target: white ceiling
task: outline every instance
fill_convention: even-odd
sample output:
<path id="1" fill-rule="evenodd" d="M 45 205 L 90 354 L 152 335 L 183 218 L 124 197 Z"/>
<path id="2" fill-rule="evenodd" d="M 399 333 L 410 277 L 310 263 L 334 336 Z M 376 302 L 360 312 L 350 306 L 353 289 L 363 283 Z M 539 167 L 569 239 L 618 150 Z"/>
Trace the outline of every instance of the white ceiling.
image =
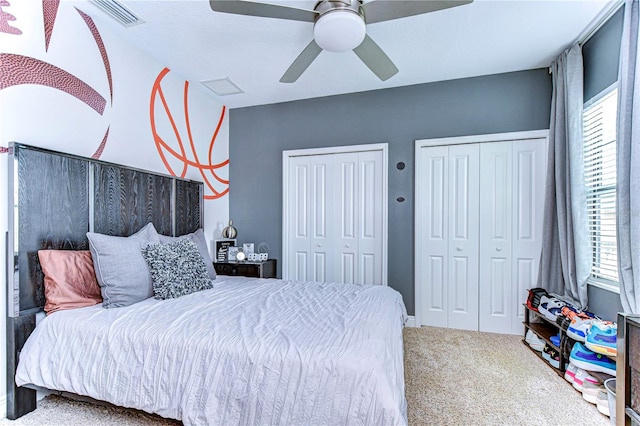
<path id="1" fill-rule="evenodd" d="M 476 0 L 471 4 L 422 15 L 368 25 L 367 32 L 399 68 L 399 73 L 383 83 L 351 52 L 341 53 L 323 52 L 294 84 L 279 83 L 280 77 L 313 37 L 313 23 L 235 15 L 212 12 L 207 0 L 185 0 L 179 1 L 119 0 L 145 21 L 142 25 L 125 28 L 91 4 L 84 4 L 82 9 L 132 43 L 157 58 L 160 62 L 193 82 L 228 77 L 246 93 L 221 97 L 209 93 L 230 108 L 234 108 L 385 88 L 545 67 L 560 53 L 583 34 L 611 7 L 612 0 Z M 283 4 L 312 10 L 317 0 L 275 1 L 262 2 Z"/>

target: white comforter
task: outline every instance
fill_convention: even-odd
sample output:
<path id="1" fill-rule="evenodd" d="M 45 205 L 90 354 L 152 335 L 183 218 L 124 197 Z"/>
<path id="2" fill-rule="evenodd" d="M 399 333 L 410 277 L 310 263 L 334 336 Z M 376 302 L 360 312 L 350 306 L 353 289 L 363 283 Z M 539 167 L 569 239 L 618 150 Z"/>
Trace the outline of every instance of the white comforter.
<path id="1" fill-rule="evenodd" d="M 69 392 L 181 420 L 186 424 L 239 425 L 394 425 L 407 423 L 404 389 L 402 328 L 407 315 L 400 294 L 389 287 L 310 283 L 218 276 L 213 289 L 166 301 L 149 299 L 125 308 L 107 309 L 97 306 L 53 313 L 39 324 L 24 346 L 16 375 L 18 386 L 28 384 Z"/>

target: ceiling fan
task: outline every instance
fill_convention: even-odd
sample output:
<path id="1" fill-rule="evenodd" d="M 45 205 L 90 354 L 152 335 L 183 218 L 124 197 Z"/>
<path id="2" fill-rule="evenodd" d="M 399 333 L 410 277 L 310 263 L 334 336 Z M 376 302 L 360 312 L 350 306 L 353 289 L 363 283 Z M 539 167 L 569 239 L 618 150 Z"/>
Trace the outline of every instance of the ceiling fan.
<path id="1" fill-rule="evenodd" d="M 366 33 L 366 25 L 411 16 L 427 13 L 471 3 L 474 0 L 377 0 L 373 1 L 353 0 L 319 0 L 313 10 L 302 9 L 272 4 L 240 0 L 209 0 L 212 11 L 244 15 L 310 22 L 314 23 L 314 38 L 294 61 L 279 81 L 285 83 L 294 83 L 323 50 L 338 52 L 352 50 L 376 76 L 385 81 L 397 73 L 398 69 L 380 47 Z"/>

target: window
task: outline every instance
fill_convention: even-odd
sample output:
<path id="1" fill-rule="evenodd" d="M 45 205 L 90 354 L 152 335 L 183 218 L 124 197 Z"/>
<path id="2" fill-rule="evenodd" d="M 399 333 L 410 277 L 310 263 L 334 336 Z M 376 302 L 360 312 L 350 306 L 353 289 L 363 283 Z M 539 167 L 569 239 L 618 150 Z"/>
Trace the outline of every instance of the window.
<path id="1" fill-rule="evenodd" d="M 585 104 L 583 115 L 584 161 L 588 222 L 591 246 L 591 271 L 590 282 L 618 286 L 617 248 L 616 225 L 616 140 L 617 88 L 608 89 Z"/>

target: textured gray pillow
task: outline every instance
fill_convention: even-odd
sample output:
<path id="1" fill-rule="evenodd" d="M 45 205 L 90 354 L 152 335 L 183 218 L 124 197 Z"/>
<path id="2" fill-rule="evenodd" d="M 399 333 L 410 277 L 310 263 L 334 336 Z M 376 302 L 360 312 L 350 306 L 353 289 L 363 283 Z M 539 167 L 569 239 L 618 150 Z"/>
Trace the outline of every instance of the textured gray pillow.
<path id="1" fill-rule="evenodd" d="M 206 239 L 205 239 L 203 230 L 201 228 L 192 233 L 176 237 L 174 237 L 159 235 L 160 243 L 165 244 L 172 243 L 182 239 L 187 239 L 195 243 L 206 265 L 209 278 L 215 281 L 216 275 L 208 249 Z"/>
<path id="2" fill-rule="evenodd" d="M 110 236 L 91 232 L 87 233 L 92 258 L 97 280 L 100 286 L 103 299 L 103 307 L 110 308 L 128 306 L 153 296 L 153 289 L 152 280 L 145 260 L 141 253 L 141 249 L 150 243 L 159 243 L 159 238 L 153 224 L 149 223 L 134 235 L 127 237 Z"/>
<path id="3" fill-rule="evenodd" d="M 208 275 L 205 263 L 195 243 L 185 238 L 169 244 L 150 244 L 142 249 L 142 254 L 147 262 L 153 282 L 153 291 L 156 299 L 166 299 L 175 298 L 199 291 L 213 288 L 213 283 Z"/>

